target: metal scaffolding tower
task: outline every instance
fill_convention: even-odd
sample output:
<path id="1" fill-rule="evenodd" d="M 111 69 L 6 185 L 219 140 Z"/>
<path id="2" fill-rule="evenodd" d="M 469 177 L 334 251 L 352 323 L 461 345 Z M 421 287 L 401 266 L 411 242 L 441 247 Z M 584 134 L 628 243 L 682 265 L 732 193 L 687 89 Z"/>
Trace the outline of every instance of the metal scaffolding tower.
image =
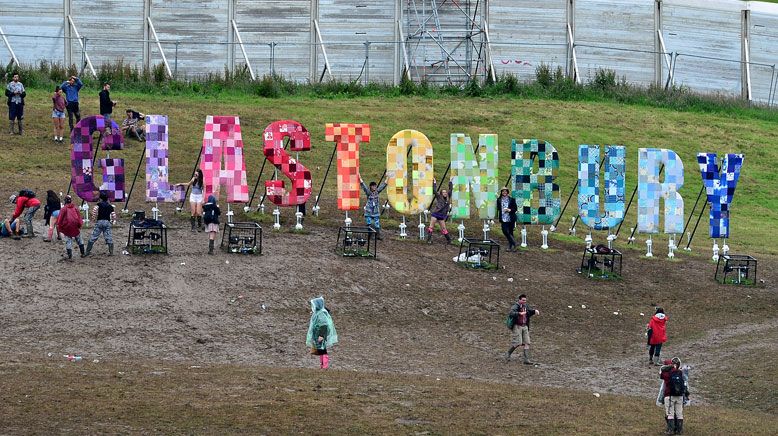
<path id="1" fill-rule="evenodd" d="M 410 76 L 416 81 L 442 84 L 463 85 L 474 79 L 481 81 L 492 73 L 488 40 L 486 0 L 406 0 L 403 10 L 405 37 L 403 42 L 408 50 Z"/>

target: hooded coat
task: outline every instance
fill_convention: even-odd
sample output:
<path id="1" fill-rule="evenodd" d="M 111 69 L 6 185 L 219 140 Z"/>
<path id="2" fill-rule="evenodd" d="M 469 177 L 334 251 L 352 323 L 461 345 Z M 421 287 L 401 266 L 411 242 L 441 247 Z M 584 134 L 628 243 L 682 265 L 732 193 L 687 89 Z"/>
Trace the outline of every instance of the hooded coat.
<path id="1" fill-rule="evenodd" d="M 310 300 L 312 313 L 310 318 L 308 331 L 306 339 L 306 345 L 311 348 L 315 348 L 318 351 L 326 352 L 326 349 L 334 345 L 338 342 L 338 336 L 330 314 L 324 306 L 324 300 L 322 296 L 314 299 Z M 322 342 L 317 341 L 319 336 L 324 338 Z"/>
<path id="2" fill-rule="evenodd" d="M 61 210 L 57 222 L 58 231 L 68 237 L 76 237 L 80 234 L 80 230 L 83 224 L 83 220 L 78 210 L 73 203 L 67 203 Z"/>
<path id="3" fill-rule="evenodd" d="M 209 195 L 208 200 L 203 206 L 203 220 L 206 225 L 213 224 L 219 225 L 219 217 L 221 213 L 216 201 L 215 195 Z"/>
<path id="4" fill-rule="evenodd" d="M 665 343 L 667 341 L 666 330 L 666 322 L 668 318 L 664 313 L 657 313 L 652 317 L 647 326 L 651 333 L 648 341 L 649 345 L 657 345 Z"/>

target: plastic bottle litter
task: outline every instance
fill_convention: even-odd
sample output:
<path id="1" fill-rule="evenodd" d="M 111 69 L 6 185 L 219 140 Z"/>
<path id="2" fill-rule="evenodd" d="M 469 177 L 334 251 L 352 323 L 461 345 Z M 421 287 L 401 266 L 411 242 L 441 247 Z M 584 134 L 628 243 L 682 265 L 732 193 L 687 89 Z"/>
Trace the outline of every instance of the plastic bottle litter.
<path id="1" fill-rule="evenodd" d="M 63 355 L 68 361 L 75 362 L 79 362 L 82 360 L 82 356 L 75 354 L 66 354 L 68 355 Z"/>

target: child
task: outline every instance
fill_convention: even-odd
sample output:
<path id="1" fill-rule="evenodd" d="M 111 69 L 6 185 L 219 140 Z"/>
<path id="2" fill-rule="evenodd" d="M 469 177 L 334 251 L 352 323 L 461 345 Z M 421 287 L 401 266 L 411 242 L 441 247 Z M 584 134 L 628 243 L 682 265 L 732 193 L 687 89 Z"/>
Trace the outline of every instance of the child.
<path id="1" fill-rule="evenodd" d="M 338 341 L 338 336 L 332 319 L 328 311 L 325 307 L 323 297 L 320 297 L 310 300 L 312 314 L 309 322 L 309 326 L 306 341 L 306 345 L 311 348 L 311 354 L 318 355 L 320 359 L 320 369 L 327 369 L 329 365 L 328 347 L 334 346 Z"/>
<path id="2" fill-rule="evenodd" d="M 44 207 L 44 215 L 45 225 L 48 226 L 47 236 L 42 240 L 45 242 L 51 242 L 54 230 L 61 207 L 61 203 L 59 198 L 55 192 L 48 189 L 47 194 L 46 204 Z M 56 239 L 61 240 L 58 230 Z"/>
<path id="3" fill-rule="evenodd" d="M 660 356 L 662 345 L 667 341 L 666 330 L 666 325 L 667 317 L 661 307 L 657 307 L 655 314 L 650 320 L 646 327 L 647 331 L 647 344 L 649 355 L 649 365 L 661 365 Z"/>
<path id="4" fill-rule="evenodd" d="M 380 207 L 379 194 L 384 190 L 387 185 L 383 181 L 379 186 L 374 182 L 370 183 L 369 188 L 364 182 L 360 174 L 358 174 L 361 188 L 365 193 L 367 197 L 367 202 L 364 209 L 366 225 L 376 231 L 376 239 L 381 240 L 383 239 L 380 232 Z"/>
<path id="5" fill-rule="evenodd" d="M 214 243 L 216 236 L 219 231 L 219 217 L 221 212 L 214 195 L 209 195 L 207 203 L 203 206 L 203 220 L 206 226 L 206 232 L 208 232 L 209 238 L 209 249 L 208 254 L 214 254 Z"/>
<path id="6" fill-rule="evenodd" d="M 54 95 L 52 97 L 52 101 L 53 105 L 52 110 L 52 117 L 54 128 L 54 141 L 62 143 L 63 141 L 64 125 L 66 102 L 60 86 L 56 86 Z"/>
<path id="7" fill-rule="evenodd" d="M 95 226 L 92 234 L 88 242 L 84 257 L 90 256 L 93 245 L 102 233 L 109 250 L 109 256 L 113 256 L 112 221 L 115 221 L 114 206 L 108 202 L 108 196 L 106 192 L 100 192 L 100 200 L 93 210 L 93 214 L 96 215 L 95 220 Z"/>
<path id="8" fill-rule="evenodd" d="M 72 197 L 68 195 L 64 200 L 64 207 L 61 209 L 56 223 L 58 231 L 65 235 L 66 241 L 66 251 L 68 259 L 72 259 L 72 245 L 74 239 L 77 243 L 82 258 L 86 256 L 83 242 L 80 235 L 80 230 L 83 224 L 83 220 L 79 211 L 72 202 Z"/>
<path id="9" fill-rule="evenodd" d="M 439 193 L 437 190 L 437 184 L 436 179 L 433 179 L 433 191 L 435 196 L 434 200 L 435 200 L 434 206 L 431 211 L 431 217 L 429 226 L 427 230 L 427 242 L 431 244 L 435 224 L 438 223 L 440 225 L 441 231 L 447 242 L 447 243 L 451 243 L 451 239 L 445 223 L 448 218 L 448 216 L 451 205 L 447 189 L 442 189 Z M 451 189 L 451 183 L 449 183 L 449 189 Z"/>

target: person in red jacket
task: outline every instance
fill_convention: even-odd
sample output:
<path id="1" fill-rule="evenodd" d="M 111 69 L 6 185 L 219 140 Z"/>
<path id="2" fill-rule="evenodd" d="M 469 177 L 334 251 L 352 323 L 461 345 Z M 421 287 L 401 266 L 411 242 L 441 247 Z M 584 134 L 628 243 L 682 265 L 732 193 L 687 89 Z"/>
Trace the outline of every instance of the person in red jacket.
<path id="1" fill-rule="evenodd" d="M 30 190 L 22 190 L 19 195 L 12 195 L 9 199 L 11 203 L 16 205 L 16 207 L 11 220 L 12 221 L 18 218 L 25 212 L 23 219 L 26 225 L 27 237 L 34 238 L 33 221 L 34 215 L 40 207 L 41 203 Z"/>
<path id="2" fill-rule="evenodd" d="M 649 355 L 649 365 L 661 365 L 660 356 L 662 345 L 667 341 L 666 330 L 666 325 L 667 317 L 664 312 L 663 308 L 657 306 L 655 314 L 651 319 L 647 325 L 647 343 Z"/>
<path id="3" fill-rule="evenodd" d="M 80 230 L 83 224 L 83 220 L 79 211 L 72 202 L 72 197 L 68 195 L 65 198 L 63 207 L 60 212 L 56 225 L 59 232 L 65 236 L 66 244 L 66 251 L 68 259 L 72 259 L 72 245 L 74 239 L 77 243 L 82 257 L 86 256 L 85 255 L 84 245 L 80 235 Z"/>

